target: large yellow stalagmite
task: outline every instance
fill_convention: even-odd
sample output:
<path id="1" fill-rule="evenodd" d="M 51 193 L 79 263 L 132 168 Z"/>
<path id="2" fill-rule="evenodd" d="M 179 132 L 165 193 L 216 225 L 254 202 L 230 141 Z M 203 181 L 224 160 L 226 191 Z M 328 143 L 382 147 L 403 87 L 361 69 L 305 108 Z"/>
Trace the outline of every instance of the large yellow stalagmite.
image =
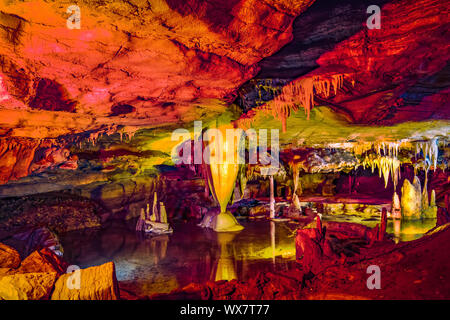
<path id="1" fill-rule="evenodd" d="M 243 229 L 236 219 L 231 213 L 226 211 L 227 205 L 230 199 L 235 186 L 236 181 L 239 170 L 239 165 L 237 159 L 237 153 L 240 141 L 239 138 L 235 144 L 234 141 L 227 141 L 226 134 L 226 129 L 234 129 L 230 124 L 216 129 L 222 134 L 223 140 L 216 138 L 210 143 L 209 151 L 210 161 L 210 166 L 213 186 L 210 186 L 218 201 L 222 212 L 213 218 L 212 223 L 212 228 L 217 232 L 239 231 Z M 234 159 L 233 161 L 229 161 L 226 156 L 232 154 Z"/>
<path id="2" fill-rule="evenodd" d="M 409 180 L 405 179 L 401 190 L 402 194 L 401 198 L 401 202 L 402 218 L 405 219 L 420 219 L 422 212 L 422 196 L 421 192 L 420 183 L 416 176 L 412 185 Z"/>

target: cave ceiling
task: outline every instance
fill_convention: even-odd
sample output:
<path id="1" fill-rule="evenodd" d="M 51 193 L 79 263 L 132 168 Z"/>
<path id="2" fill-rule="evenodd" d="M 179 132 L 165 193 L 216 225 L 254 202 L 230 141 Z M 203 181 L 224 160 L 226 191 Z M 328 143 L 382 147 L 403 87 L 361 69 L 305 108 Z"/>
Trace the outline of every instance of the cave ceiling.
<path id="1" fill-rule="evenodd" d="M 285 148 L 314 147 L 354 141 L 370 141 L 375 137 L 389 141 L 408 139 L 430 139 L 448 136 L 450 113 L 449 102 L 450 46 L 448 2 L 438 0 L 402 1 L 381 1 L 381 29 L 368 29 L 365 25 L 369 1 L 283 0 L 182 0 L 76 1 L 81 10 L 81 29 L 69 29 L 66 24 L 71 1 L 26 1 L 0 0 L 0 183 L 6 183 L 48 170 L 74 169 L 88 174 L 92 172 L 92 159 L 100 163 L 102 179 L 96 176 L 96 181 L 109 179 L 114 168 L 132 167 L 139 171 L 170 162 L 170 133 L 177 127 L 191 128 L 194 120 L 202 120 L 205 125 L 217 119 L 253 124 L 255 128 L 280 128 L 280 141 Z M 328 84 L 328 94 L 316 94 L 307 114 L 305 105 L 289 110 L 283 125 L 271 106 L 271 101 L 288 94 L 283 88 L 305 83 L 318 86 Z M 95 178 L 74 182 L 72 176 L 63 178 L 69 184 L 90 183 Z"/>

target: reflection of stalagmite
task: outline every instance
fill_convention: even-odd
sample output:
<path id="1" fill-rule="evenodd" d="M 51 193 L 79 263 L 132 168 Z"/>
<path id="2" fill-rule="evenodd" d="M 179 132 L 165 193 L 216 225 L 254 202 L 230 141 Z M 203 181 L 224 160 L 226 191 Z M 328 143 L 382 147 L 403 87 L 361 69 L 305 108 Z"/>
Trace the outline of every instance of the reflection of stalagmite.
<path id="1" fill-rule="evenodd" d="M 145 223 L 146 217 L 145 211 L 142 207 L 141 210 L 140 215 L 139 217 L 136 226 L 136 231 L 144 231 L 145 227 Z"/>
<path id="2" fill-rule="evenodd" d="M 214 269 L 213 269 L 210 279 L 216 281 L 237 279 L 237 274 L 235 268 L 235 259 L 231 242 L 237 233 L 217 233 L 217 240 L 220 246 L 220 254 Z"/>
<path id="3" fill-rule="evenodd" d="M 275 265 L 276 247 L 276 229 L 275 222 L 271 221 L 270 224 L 271 243 L 272 251 L 272 261 L 273 265 Z"/>
<path id="4" fill-rule="evenodd" d="M 422 210 L 424 211 L 428 210 L 429 206 L 428 192 L 427 189 L 427 179 L 425 179 L 425 182 L 424 187 L 422 193 Z"/>
<path id="5" fill-rule="evenodd" d="M 400 238 L 401 230 L 401 220 L 395 220 L 393 221 L 394 237 L 395 241 L 397 244 Z"/>

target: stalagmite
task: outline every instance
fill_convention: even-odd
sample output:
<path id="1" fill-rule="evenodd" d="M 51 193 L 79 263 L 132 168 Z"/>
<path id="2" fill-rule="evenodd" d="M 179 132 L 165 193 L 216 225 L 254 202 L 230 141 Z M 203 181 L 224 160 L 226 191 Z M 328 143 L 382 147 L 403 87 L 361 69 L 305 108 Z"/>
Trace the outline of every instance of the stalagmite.
<path id="1" fill-rule="evenodd" d="M 158 204 L 157 194 L 158 193 L 154 192 L 154 197 L 152 209 L 151 221 L 157 221 L 159 217 Z"/>
<path id="2" fill-rule="evenodd" d="M 160 217 L 160 221 L 161 223 L 165 223 L 169 222 L 167 220 L 167 213 L 163 202 L 160 202 L 160 212 L 159 210 Z"/>
<path id="3" fill-rule="evenodd" d="M 147 233 L 160 234 L 169 234 L 173 232 L 173 230 L 168 223 L 166 210 L 163 202 L 158 202 L 157 195 L 154 191 L 154 201 L 152 207 L 152 211 L 150 215 L 150 206 L 151 205 L 147 204 L 147 211 L 146 215 L 144 231 Z M 159 208 L 157 207 L 159 203 Z M 149 215 L 151 217 L 148 219 Z"/>
<path id="4" fill-rule="evenodd" d="M 217 136 L 209 148 L 210 166 L 212 181 L 210 185 L 212 193 L 216 198 L 220 206 L 220 213 L 212 218 L 211 224 L 214 231 L 219 232 L 239 231 L 243 229 L 234 216 L 229 212 L 227 212 L 227 205 L 232 195 L 239 170 L 239 164 L 235 163 L 228 163 L 226 158 L 220 161 L 221 157 L 227 158 L 223 155 L 232 153 L 235 160 L 236 158 L 238 147 L 235 143 L 224 141 L 226 142 L 221 144 Z M 225 129 L 232 129 L 232 126 L 224 126 L 218 129 L 225 138 Z"/>
<path id="5" fill-rule="evenodd" d="M 398 194 L 395 192 L 394 192 L 392 204 L 392 218 L 396 219 L 400 219 L 401 217 L 401 209 L 400 200 Z"/>
<path id="6" fill-rule="evenodd" d="M 401 205 L 402 213 L 402 218 L 406 219 L 437 218 L 437 209 L 435 197 L 435 192 L 433 189 L 431 195 L 431 200 L 428 202 L 427 180 L 426 178 L 423 190 L 422 192 L 421 187 L 419 178 L 415 175 L 413 184 L 410 183 L 408 179 L 405 179 L 402 189 Z"/>
<path id="7" fill-rule="evenodd" d="M 437 206 L 436 205 L 436 199 L 435 190 L 433 189 L 431 193 L 430 206 L 431 207 Z"/>
<path id="8" fill-rule="evenodd" d="M 401 191 L 402 191 L 401 202 L 401 213 L 403 219 L 420 219 L 422 211 L 422 201 L 420 186 L 420 181 L 417 186 L 418 179 L 416 176 L 412 185 L 409 180 L 405 178 Z"/>
<path id="9" fill-rule="evenodd" d="M 437 216 L 437 210 L 436 201 L 435 190 L 432 190 L 429 205 L 427 202 L 427 207 L 425 208 L 423 208 L 423 217 L 426 218 L 436 218 Z"/>
<path id="10" fill-rule="evenodd" d="M 429 203 L 427 187 L 427 179 L 425 179 L 424 187 L 422 193 L 422 210 L 425 211 L 429 208 Z"/>
<path id="11" fill-rule="evenodd" d="M 145 211 L 142 207 L 141 210 L 140 215 L 139 217 L 136 226 L 136 231 L 144 231 L 145 227 L 145 223 L 146 217 Z"/>

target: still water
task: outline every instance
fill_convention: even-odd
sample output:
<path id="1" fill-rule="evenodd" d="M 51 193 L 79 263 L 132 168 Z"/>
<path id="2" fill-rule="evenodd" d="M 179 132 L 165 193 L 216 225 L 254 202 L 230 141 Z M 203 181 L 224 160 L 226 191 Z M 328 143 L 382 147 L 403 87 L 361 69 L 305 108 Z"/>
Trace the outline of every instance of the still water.
<path id="1" fill-rule="evenodd" d="M 234 278 L 244 280 L 255 276 L 257 272 L 286 270 L 295 263 L 295 242 L 293 232 L 296 226 L 286 222 L 276 222 L 263 221 L 241 222 L 245 229 L 237 233 L 217 233 L 199 227 L 190 223 L 177 223 L 173 225 L 173 235 L 151 236 L 135 233 L 135 223 L 131 222 L 127 224 L 115 220 L 103 228 L 70 232 L 61 237 L 65 259 L 70 263 L 84 268 L 112 261 L 116 264 L 116 274 L 121 287 L 141 295 L 148 295 L 154 293 L 167 293 L 174 289 L 192 282 L 204 282 L 210 280 L 229 280 Z"/>
<path id="2" fill-rule="evenodd" d="M 435 227 L 436 223 L 436 219 L 427 219 L 413 220 L 409 221 L 388 219 L 386 231 L 387 233 L 392 235 L 393 240 L 397 243 L 401 241 L 412 241 L 420 238 L 431 229 Z M 380 224 L 380 217 L 370 217 L 372 218 L 348 215 L 324 215 L 323 218 L 326 221 L 330 221 L 349 222 L 361 224 L 371 228 L 375 227 L 378 224 Z"/>
<path id="3" fill-rule="evenodd" d="M 173 227 L 174 231 L 173 235 L 151 236 L 134 232 L 135 221 L 124 222 L 112 221 L 101 229 L 90 229 L 71 232 L 61 236 L 65 260 L 82 268 L 99 265 L 112 260 L 116 266 L 116 275 L 122 288 L 140 295 L 149 295 L 155 293 L 166 293 L 193 282 L 201 283 L 210 280 L 227 280 L 236 279 L 244 281 L 254 276 L 259 272 L 287 270 L 295 265 L 295 241 L 294 234 L 297 224 L 290 222 L 273 222 L 263 220 L 259 221 L 240 221 L 245 230 L 235 233 L 217 233 L 199 227 L 192 223 L 175 223 Z M 405 222 L 388 220 L 387 232 L 393 234 L 395 241 L 409 241 L 419 238 L 436 224 L 436 219 Z M 359 223 L 373 228 L 379 221 L 379 217 L 369 218 L 347 215 L 324 215 L 324 220 L 342 221 Z"/>

